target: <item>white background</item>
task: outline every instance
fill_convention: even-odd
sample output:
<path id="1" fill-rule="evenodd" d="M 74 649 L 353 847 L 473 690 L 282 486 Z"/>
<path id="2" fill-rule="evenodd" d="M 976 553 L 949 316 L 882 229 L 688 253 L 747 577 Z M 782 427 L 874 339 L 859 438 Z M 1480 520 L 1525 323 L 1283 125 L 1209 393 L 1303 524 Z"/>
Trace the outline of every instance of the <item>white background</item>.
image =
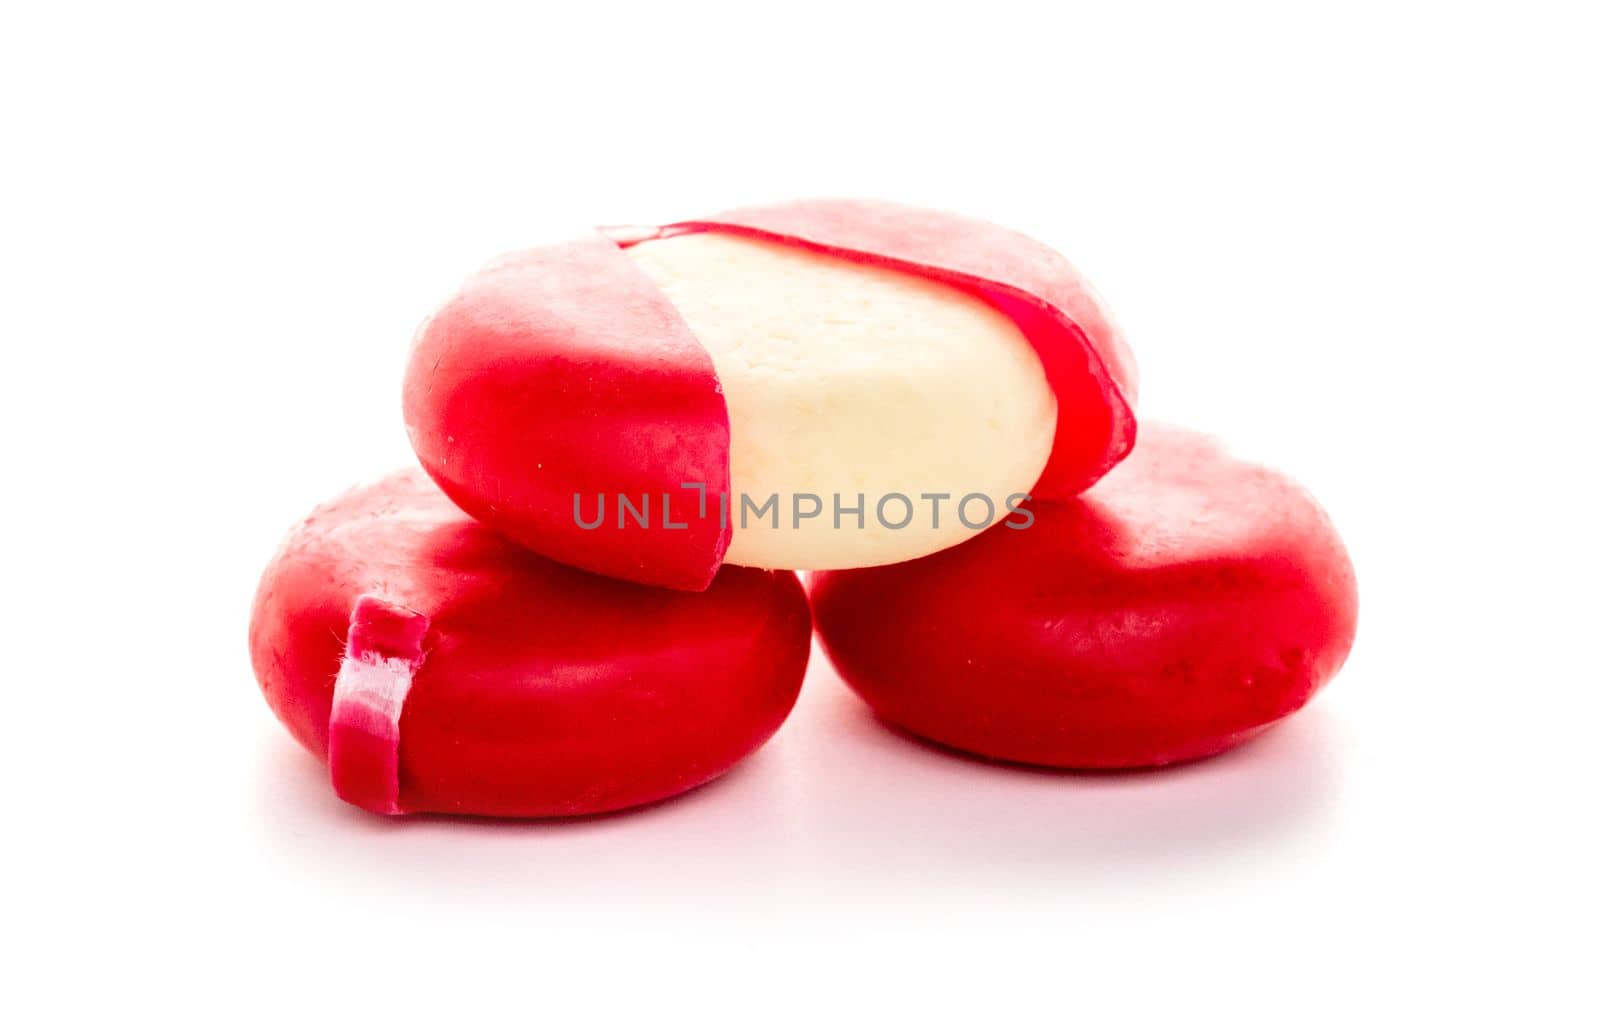
<path id="1" fill-rule="evenodd" d="M 148 995 L 172 1004 L 405 1008 L 656 1006 L 1291 1007 L 1480 999 L 1546 1009 L 1594 1002 L 1596 509 L 1597 36 L 1584 4 L 1187 6 L 875 5 L 586 5 L 351 9 L 338 5 L 52 5 L 0 15 L 0 301 L 4 448 L 3 684 L 5 991 L 12 1009 Z M 1144 413 L 1209 429 L 1310 484 L 1346 534 L 1362 584 L 1361 632 L 1344 674 L 1297 719 L 1234 755 L 1164 773 L 1083 777 L 981 765 L 911 743 L 874 722 L 819 658 L 794 716 L 770 745 L 722 781 L 678 801 L 623 816 L 555 824 L 383 822 L 343 806 L 268 713 L 250 673 L 244 634 L 255 578 L 286 529 L 316 502 L 408 460 L 397 393 L 410 333 L 430 307 L 489 255 L 600 222 L 653 222 L 796 195 L 871 195 L 956 209 L 1023 229 L 1064 250 L 1096 283 L 1124 323 L 1144 370 Z"/>

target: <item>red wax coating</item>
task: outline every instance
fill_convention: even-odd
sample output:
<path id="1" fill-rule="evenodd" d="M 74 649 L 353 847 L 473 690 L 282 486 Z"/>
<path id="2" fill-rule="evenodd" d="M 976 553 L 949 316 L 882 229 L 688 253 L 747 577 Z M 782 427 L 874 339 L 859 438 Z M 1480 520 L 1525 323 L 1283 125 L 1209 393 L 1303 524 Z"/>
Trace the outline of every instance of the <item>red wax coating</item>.
<path id="1" fill-rule="evenodd" d="M 599 573 L 660 586 L 702 590 L 716 573 L 732 535 L 722 527 L 719 504 L 729 491 L 729 415 L 709 356 L 663 293 L 620 250 L 629 244 L 688 231 L 717 230 L 773 240 L 932 277 L 985 299 L 1012 318 L 1036 350 L 1059 403 L 1055 444 L 1034 493 L 1038 498 L 1063 498 L 1088 487 L 1127 453 L 1134 442 L 1135 371 L 1131 355 L 1086 282 L 1061 255 L 1019 233 L 956 215 L 872 201 L 818 200 L 748 209 L 658 228 L 608 229 L 600 236 L 509 254 L 478 273 L 422 327 L 412 352 L 404 386 L 404 411 L 409 434 L 422 466 L 458 505 L 500 533 L 546 556 Z M 619 530 L 619 493 L 634 503 L 650 501 L 657 512 L 648 529 L 632 522 Z M 612 508 L 598 529 L 585 531 L 574 518 L 575 493 L 591 521 L 601 495 Z M 674 529 L 661 522 L 662 496 L 670 496 Z"/>
<path id="2" fill-rule="evenodd" d="M 328 765 L 335 793 L 350 803 L 382 814 L 400 814 L 398 756 L 400 714 L 413 677 L 423 658 L 421 642 L 428 625 L 426 617 L 371 595 L 357 597 L 350 624 L 344 659 L 336 680 L 329 723 Z"/>
<path id="3" fill-rule="evenodd" d="M 1035 522 L 1021 531 L 1000 525 L 951 550 L 893 566 L 815 574 L 811 593 L 819 636 L 840 674 L 885 720 L 936 742 L 987 757 L 1055 767 L 1112 768 L 1160 765 L 1207 756 L 1237 745 L 1302 707 L 1339 669 L 1352 646 L 1358 605 L 1351 561 L 1326 515 L 1306 491 L 1276 472 L 1231 458 L 1213 441 L 1193 433 L 1146 423 L 1132 456 L 1077 501 L 1031 504 Z"/>
<path id="4" fill-rule="evenodd" d="M 405 377 L 403 407 L 408 432 L 421 465 L 462 509 L 541 555 L 605 575 L 681 589 L 704 590 L 715 574 L 732 535 L 721 523 L 717 505 L 729 486 L 728 411 L 709 356 L 665 296 L 613 241 L 596 236 L 504 256 L 476 275 L 420 329 Z M 617 496 L 653 506 L 651 526 L 617 524 Z M 575 521 L 574 494 L 582 496 L 584 518 L 592 520 L 599 496 L 611 507 L 602 524 L 589 531 Z M 702 516 L 700 492 L 682 488 L 685 482 L 705 485 L 708 506 Z M 664 500 L 671 505 L 670 528 L 660 515 Z"/>
<path id="5" fill-rule="evenodd" d="M 347 655 L 359 657 L 374 655 L 386 658 L 402 659 L 414 665 L 420 663 L 422 639 L 429 627 L 426 616 L 371 595 L 365 595 L 357 599 L 352 616 L 347 643 Z"/>
<path id="6" fill-rule="evenodd" d="M 269 705 L 298 740 L 320 758 L 330 759 L 330 738 L 345 734 L 350 750 L 338 761 L 351 775 L 343 795 L 369 809 L 524 817 L 578 815 L 626 808 L 675 795 L 715 778 L 762 744 L 782 723 L 797 696 L 808 656 L 810 621 L 805 597 L 794 574 L 726 566 L 703 593 L 686 593 L 625 583 L 572 569 L 522 551 L 463 514 L 418 471 L 407 471 L 353 491 L 319 508 L 294 530 L 261 579 L 250 630 L 252 662 Z M 384 743 L 384 722 L 364 724 L 356 709 L 344 728 L 333 710 L 343 660 L 366 646 L 375 659 L 417 659 L 397 725 L 397 788 L 393 809 L 386 809 L 377 754 Z"/>

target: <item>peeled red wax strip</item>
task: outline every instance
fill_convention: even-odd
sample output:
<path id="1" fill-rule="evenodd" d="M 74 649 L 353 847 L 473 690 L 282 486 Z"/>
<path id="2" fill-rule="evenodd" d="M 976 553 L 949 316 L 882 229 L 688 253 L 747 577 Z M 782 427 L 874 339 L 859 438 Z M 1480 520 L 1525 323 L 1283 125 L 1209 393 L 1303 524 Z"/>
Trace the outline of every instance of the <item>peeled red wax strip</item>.
<path id="1" fill-rule="evenodd" d="M 320 507 L 293 531 L 262 576 L 250 623 L 251 659 L 264 695 L 279 719 L 309 751 L 328 762 L 335 792 L 348 802 L 382 814 L 424 812 L 517 817 L 572 816 L 632 807 L 679 794 L 721 775 L 773 735 L 795 702 L 809 655 L 810 619 L 804 592 L 793 574 L 726 566 L 704 592 L 687 593 L 626 583 L 569 568 L 525 552 L 462 513 L 419 471 L 409 470 L 354 490 Z"/>
<path id="2" fill-rule="evenodd" d="M 1347 552 L 1327 516 L 1304 489 L 1269 469 L 1233 458 L 1206 436 L 1146 422 L 1132 456 L 1078 500 L 1037 504 L 967 543 L 936 555 L 886 567 L 813 574 L 811 590 L 818 636 L 840 675 L 885 720 L 932 741 L 990 758 L 1069 768 L 1114 768 L 1162 765 L 1211 755 L 1242 743 L 1302 707 L 1339 670 L 1353 643 L 1357 609 L 1356 581 Z"/>
<path id="3" fill-rule="evenodd" d="M 798 508 L 776 531 L 744 522 L 742 496 L 880 501 L 886 495 L 982 493 L 998 505 L 988 523 L 1003 517 L 1012 494 L 1054 499 L 1085 489 L 1126 454 L 1134 438 L 1132 358 L 1096 298 L 1071 265 L 1047 247 L 998 226 L 937 212 L 867 201 L 820 200 L 749 209 L 659 228 L 622 230 L 504 256 L 476 275 L 423 326 L 413 350 L 403 398 L 408 431 L 423 467 L 462 508 L 516 542 L 571 565 L 636 581 L 688 589 L 704 588 L 722 563 L 805 569 L 885 564 L 948 548 L 976 532 L 961 524 L 938 525 L 924 509 L 906 529 L 799 526 Z M 654 523 L 626 523 L 621 498 L 654 504 Z M 613 512 L 584 527 L 579 504 L 608 502 Z"/>
<path id="4" fill-rule="evenodd" d="M 359 807 L 385 814 L 400 814 L 398 761 L 400 715 L 415 674 L 422 661 L 422 639 L 428 627 L 427 617 L 389 603 L 373 595 L 363 595 L 356 600 L 345 655 L 335 682 L 329 726 L 328 762 L 333 786 L 339 797 Z"/>

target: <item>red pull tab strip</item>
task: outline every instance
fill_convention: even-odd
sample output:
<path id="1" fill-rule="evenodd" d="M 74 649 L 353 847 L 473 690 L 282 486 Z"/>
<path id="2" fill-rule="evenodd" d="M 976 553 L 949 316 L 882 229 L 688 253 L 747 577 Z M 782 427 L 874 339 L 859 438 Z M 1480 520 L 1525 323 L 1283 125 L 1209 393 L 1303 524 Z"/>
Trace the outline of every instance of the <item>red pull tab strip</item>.
<path id="1" fill-rule="evenodd" d="M 329 731 L 329 764 L 333 788 L 341 799 L 378 814 L 399 815 L 399 732 L 401 711 L 423 657 L 421 643 L 429 623 L 425 616 L 372 595 L 359 597 L 352 612 L 345 656 L 335 683 Z"/>

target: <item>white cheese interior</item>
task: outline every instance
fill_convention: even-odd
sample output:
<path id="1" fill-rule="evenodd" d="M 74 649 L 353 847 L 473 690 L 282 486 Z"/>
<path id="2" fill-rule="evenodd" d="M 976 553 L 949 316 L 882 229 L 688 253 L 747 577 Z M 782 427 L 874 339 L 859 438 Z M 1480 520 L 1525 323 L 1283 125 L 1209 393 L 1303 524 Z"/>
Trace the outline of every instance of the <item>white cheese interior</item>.
<path id="1" fill-rule="evenodd" d="M 956 513 L 961 499 L 977 493 L 995 504 L 993 522 L 1005 520 L 1007 497 L 1031 490 L 1052 447 L 1057 407 L 1036 354 L 1011 319 L 974 297 L 931 279 L 759 240 L 702 232 L 637 244 L 626 251 L 669 297 L 711 356 L 730 412 L 732 488 L 728 563 L 782 569 L 838 569 L 887 564 L 924 556 L 977 535 Z M 982 499 L 970 499 L 964 516 L 973 525 L 987 520 Z M 778 525 L 754 512 L 776 492 Z M 864 517 L 834 512 L 834 495 L 846 510 L 864 504 Z M 817 505 L 797 492 L 821 499 L 821 515 L 796 520 Z"/>

